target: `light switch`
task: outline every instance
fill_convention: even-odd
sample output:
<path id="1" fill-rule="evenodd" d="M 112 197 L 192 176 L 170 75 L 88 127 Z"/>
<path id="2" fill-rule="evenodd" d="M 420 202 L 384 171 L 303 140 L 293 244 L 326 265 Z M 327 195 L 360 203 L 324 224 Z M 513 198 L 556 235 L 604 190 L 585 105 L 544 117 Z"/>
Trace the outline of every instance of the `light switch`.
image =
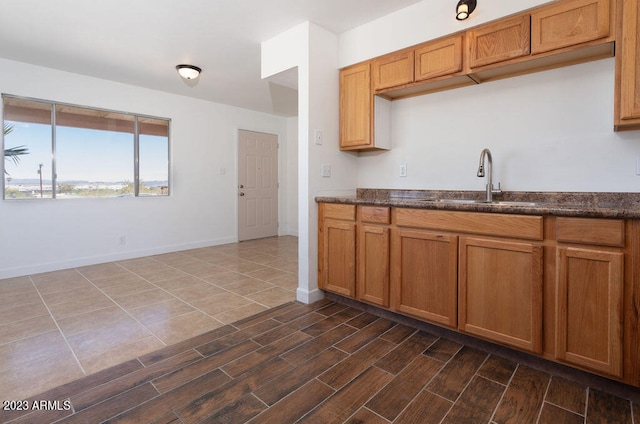
<path id="1" fill-rule="evenodd" d="M 323 134 L 321 130 L 315 130 L 314 137 L 314 141 L 316 145 L 322 145 L 323 143 Z"/>
<path id="2" fill-rule="evenodd" d="M 331 165 L 329 164 L 322 164 L 321 167 L 321 176 L 324 177 L 331 177 Z"/>

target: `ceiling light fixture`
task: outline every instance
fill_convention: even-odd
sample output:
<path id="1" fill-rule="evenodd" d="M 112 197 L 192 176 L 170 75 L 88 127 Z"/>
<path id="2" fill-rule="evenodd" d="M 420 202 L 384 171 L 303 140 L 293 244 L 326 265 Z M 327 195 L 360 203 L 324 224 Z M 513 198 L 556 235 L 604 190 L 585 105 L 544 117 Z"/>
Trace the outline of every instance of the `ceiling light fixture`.
<path id="1" fill-rule="evenodd" d="M 176 66 L 177 71 L 181 77 L 187 80 L 191 80 L 197 78 L 201 74 L 202 69 L 196 66 L 184 64 L 181 64 Z"/>
<path id="2" fill-rule="evenodd" d="M 475 10 L 477 2 L 476 0 L 460 0 L 456 7 L 456 19 L 461 21 L 467 19 L 471 13 Z"/>

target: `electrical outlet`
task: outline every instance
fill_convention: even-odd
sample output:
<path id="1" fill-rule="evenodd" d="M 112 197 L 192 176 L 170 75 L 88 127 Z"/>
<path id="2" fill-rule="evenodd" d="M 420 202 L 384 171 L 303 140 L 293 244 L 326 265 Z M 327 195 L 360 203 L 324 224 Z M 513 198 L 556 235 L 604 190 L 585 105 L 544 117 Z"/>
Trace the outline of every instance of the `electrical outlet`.
<path id="1" fill-rule="evenodd" d="M 322 164 L 321 167 L 321 176 L 324 177 L 331 177 L 331 165 L 329 164 Z"/>
<path id="2" fill-rule="evenodd" d="M 407 177 L 407 164 L 405 163 L 403 164 L 401 164 L 399 170 L 399 176 L 402 177 Z"/>
<path id="3" fill-rule="evenodd" d="M 636 158 L 636 175 L 640 176 L 640 156 L 639 156 L 637 157 Z"/>

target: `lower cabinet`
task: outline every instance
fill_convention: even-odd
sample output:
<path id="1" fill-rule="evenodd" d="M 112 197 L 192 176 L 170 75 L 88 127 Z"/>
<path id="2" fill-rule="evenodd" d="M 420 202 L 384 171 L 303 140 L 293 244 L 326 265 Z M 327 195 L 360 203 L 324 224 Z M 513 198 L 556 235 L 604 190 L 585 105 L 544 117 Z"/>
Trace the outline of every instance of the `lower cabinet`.
<path id="1" fill-rule="evenodd" d="M 321 240 L 319 248 L 321 255 L 319 262 L 321 277 L 319 281 L 320 288 L 351 297 L 355 297 L 356 283 L 356 234 L 355 207 L 351 205 L 344 205 L 324 204 L 319 214 L 322 224 L 320 228 L 321 232 Z"/>
<path id="2" fill-rule="evenodd" d="M 389 287 L 390 243 L 390 229 L 387 227 L 363 224 L 359 228 L 358 243 L 359 247 L 358 286 L 357 291 L 359 300 L 385 307 L 389 307 Z"/>
<path id="3" fill-rule="evenodd" d="M 468 237 L 460 237 L 459 295 L 459 329 L 465 332 L 536 353 L 542 353 L 543 273 L 543 250 L 541 246 L 531 243 L 503 241 Z"/>
<path id="4" fill-rule="evenodd" d="M 392 305 L 395 310 L 450 327 L 457 327 L 457 259 L 458 237 L 454 235 L 442 234 L 434 232 L 408 229 L 393 229 L 392 234 L 392 265 L 391 269 L 392 293 Z"/>
<path id="5" fill-rule="evenodd" d="M 640 284 L 636 276 L 640 275 L 640 220 L 606 219 L 574 217 L 543 217 L 413 209 L 382 206 L 358 206 L 321 203 L 319 207 L 319 284 L 322 289 L 534 354 L 640 387 L 640 354 L 638 330 L 640 326 Z"/>
<path id="6" fill-rule="evenodd" d="M 556 355 L 559 360 L 619 377 L 623 376 L 623 353 L 622 330 L 624 254 L 620 252 L 591 249 L 560 247 L 558 251 L 558 272 L 557 279 L 558 287 L 557 302 Z"/>

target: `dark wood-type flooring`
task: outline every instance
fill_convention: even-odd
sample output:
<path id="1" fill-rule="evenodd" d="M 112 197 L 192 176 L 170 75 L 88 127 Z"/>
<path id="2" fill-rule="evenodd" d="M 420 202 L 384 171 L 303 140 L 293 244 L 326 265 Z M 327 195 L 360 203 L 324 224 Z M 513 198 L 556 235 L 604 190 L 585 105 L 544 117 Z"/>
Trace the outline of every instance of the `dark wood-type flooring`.
<path id="1" fill-rule="evenodd" d="M 295 423 L 501 423 L 640 423 L 640 404 L 485 352 L 342 304 L 326 300 L 309 305 L 292 302 L 53 389 L 28 400 L 30 410 L 35 402 L 46 409 L 31 411 L 0 411 L 0 421 L 16 423 L 197 423 Z"/>

